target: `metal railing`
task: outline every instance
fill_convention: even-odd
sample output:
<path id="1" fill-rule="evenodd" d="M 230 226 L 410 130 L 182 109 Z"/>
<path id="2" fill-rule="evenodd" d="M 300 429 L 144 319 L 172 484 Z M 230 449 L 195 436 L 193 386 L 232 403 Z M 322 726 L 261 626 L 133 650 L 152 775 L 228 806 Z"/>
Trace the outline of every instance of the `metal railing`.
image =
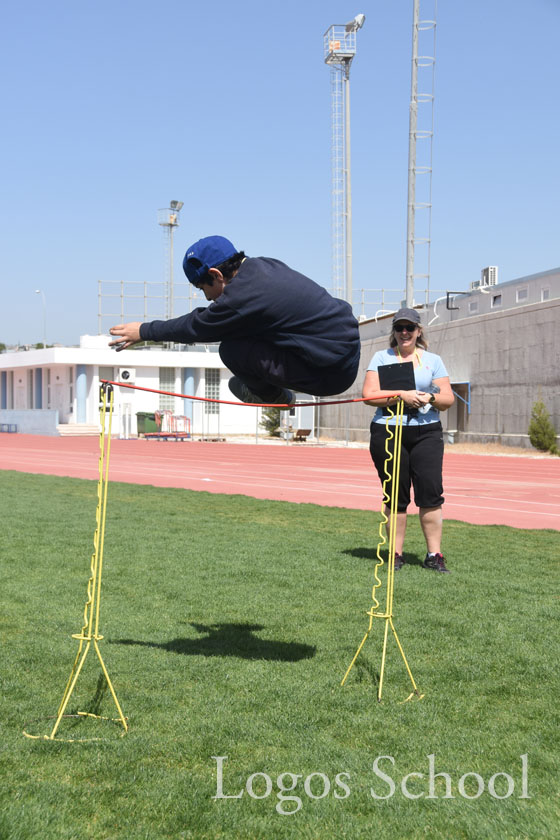
<path id="1" fill-rule="evenodd" d="M 355 289 L 353 299 L 353 307 L 354 313 L 359 320 L 376 318 L 383 314 L 389 314 L 396 311 L 405 305 L 405 290 L 377 288 L 369 289 Z M 433 306 L 435 300 L 446 294 L 445 290 L 427 289 L 415 289 L 415 306 Z"/>

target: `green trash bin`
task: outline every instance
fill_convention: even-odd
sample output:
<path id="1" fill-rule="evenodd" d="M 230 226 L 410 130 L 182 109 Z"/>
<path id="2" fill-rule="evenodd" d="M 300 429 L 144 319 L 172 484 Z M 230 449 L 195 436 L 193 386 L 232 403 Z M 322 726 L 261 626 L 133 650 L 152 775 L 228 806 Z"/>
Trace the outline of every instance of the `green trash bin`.
<path id="1" fill-rule="evenodd" d="M 158 427 L 157 427 L 154 413 L 138 412 L 136 413 L 137 421 L 137 430 L 139 435 L 158 431 Z"/>

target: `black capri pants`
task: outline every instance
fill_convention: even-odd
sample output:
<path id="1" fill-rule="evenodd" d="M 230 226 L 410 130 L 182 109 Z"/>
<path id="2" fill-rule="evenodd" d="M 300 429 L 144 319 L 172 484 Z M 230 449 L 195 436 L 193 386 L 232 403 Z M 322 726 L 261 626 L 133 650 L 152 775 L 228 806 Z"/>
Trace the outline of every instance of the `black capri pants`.
<path id="1" fill-rule="evenodd" d="M 444 445 L 441 422 L 419 425 L 407 426 L 403 420 L 399 484 L 398 491 L 397 512 L 405 512 L 410 502 L 411 484 L 414 488 L 415 505 L 422 508 L 431 508 L 438 507 L 444 503 L 442 479 L 442 469 Z M 382 484 L 386 480 L 385 463 L 388 457 L 385 448 L 385 442 L 388 435 L 385 423 L 371 422 L 370 453 Z M 386 491 L 391 500 L 393 490 L 391 480 L 387 480 Z M 387 446 L 392 452 L 393 443 L 392 438 Z M 389 461 L 387 468 L 390 474 L 393 462 Z M 390 427 L 393 434 L 396 428 Z"/>

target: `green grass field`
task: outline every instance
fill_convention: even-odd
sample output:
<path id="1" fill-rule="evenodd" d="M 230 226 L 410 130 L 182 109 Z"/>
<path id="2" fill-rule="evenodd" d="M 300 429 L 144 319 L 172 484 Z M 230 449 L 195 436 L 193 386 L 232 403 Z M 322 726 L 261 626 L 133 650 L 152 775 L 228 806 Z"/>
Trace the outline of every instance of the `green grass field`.
<path id="1" fill-rule="evenodd" d="M 558 533 L 445 523 L 445 552 L 453 575 L 440 575 L 420 569 L 424 543 L 415 517 L 409 525 L 407 566 L 396 576 L 394 622 L 424 700 L 402 704 L 410 685 L 394 640 L 390 639 L 382 704 L 376 701 L 383 621 L 379 621 L 343 689 L 341 679 L 367 627 L 378 520 L 374 513 L 122 484 L 110 485 L 101 612 L 102 652 L 131 731 L 121 739 L 118 726 L 92 720 L 63 722 L 60 735 L 104 738 L 82 744 L 27 740 L 21 731 L 49 732 L 59 702 L 78 646 L 70 636 L 81 628 L 95 522 L 96 482 L 1 472 L 1 676 L 0 839 L 5 840 L 159 840 L 163 838 L 443 838 L 552 838 L 560 825 L 557 777 L 558 715 Z M 70 708 L 115 714 L 93 652 L 80 679 Z M 222 798 L 218 798 L 218 762 L 222 773 Z"/>

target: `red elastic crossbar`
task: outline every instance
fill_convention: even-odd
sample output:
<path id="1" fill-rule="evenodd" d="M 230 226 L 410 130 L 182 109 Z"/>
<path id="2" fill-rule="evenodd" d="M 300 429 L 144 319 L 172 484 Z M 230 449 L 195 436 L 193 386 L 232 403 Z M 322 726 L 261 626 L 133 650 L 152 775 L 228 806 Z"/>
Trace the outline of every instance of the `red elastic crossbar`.
<path id="1" fill-rule="evenodd" d="M 286 408 L 308 406 L 318 406 L 365 402 L 365 401 L 378 398 L 387 398 L 398 397 L 398 394 L 389 394 L 385 392 L 374 394 L 366 398 L 355 398 L 331 401 L 311 402 L 298 402 L 292 405 L 285 404 L 247 403 L 209 398 L 154 389 L 127 383 L 110 381 L 111 380 L 101 379 L 101 383 L 112 386 L 137 390 L 197 401 L 207 402 L 239 406 L 245 406 L 250 405 L 254 407 L 281 408 Z"/>

